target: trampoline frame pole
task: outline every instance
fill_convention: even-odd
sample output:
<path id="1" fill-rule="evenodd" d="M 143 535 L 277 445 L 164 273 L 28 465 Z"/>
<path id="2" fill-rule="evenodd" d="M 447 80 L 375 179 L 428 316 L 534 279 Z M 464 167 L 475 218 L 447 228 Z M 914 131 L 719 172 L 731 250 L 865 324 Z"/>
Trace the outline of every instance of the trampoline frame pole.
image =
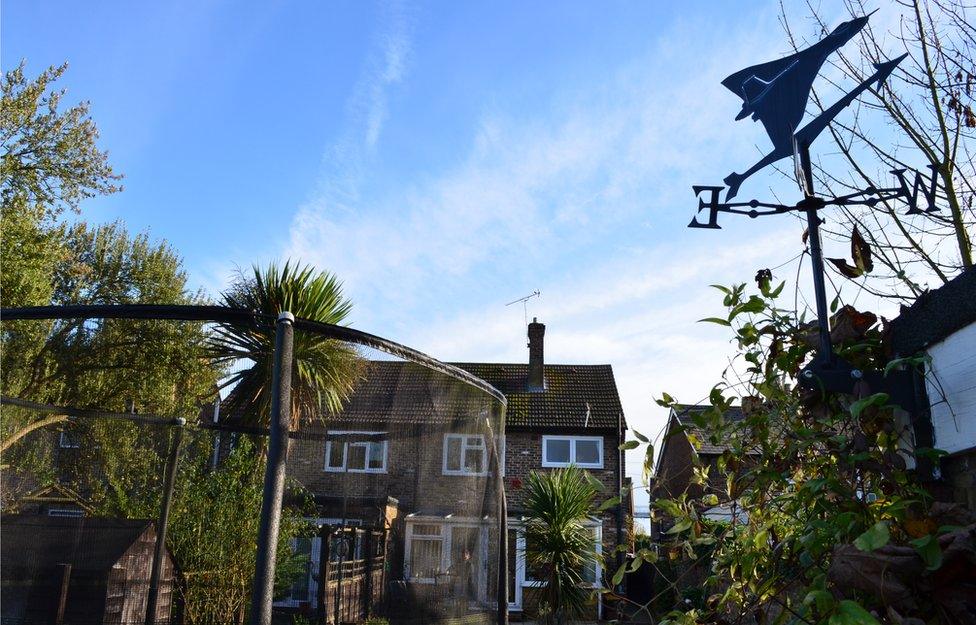
<path id="1" fill-rule="evenodd" d="M 294 324 L 295 316 L 289 312 L 281 312 L 277 319 L 271 394 L 272 392 L 269 445 L 264 483 L 251 606 L 250 625 L 271 625 L 278 537 L 286 472 L 291 416 L 291 388 L 293 361 Z"/>
<path id="2" fill-rule="evenodd" d="M 172 499 L 183 436 L 183 429 L 187 421 L 182 418 L 177 418 L 174 423 L 173 435 L 164 474 L 164 489 L 158 523 L 148 590 L 145 620 L 145 625 L 153 625 L 156 621 L 159 588 L 161 576 L 167 531 Z"/>

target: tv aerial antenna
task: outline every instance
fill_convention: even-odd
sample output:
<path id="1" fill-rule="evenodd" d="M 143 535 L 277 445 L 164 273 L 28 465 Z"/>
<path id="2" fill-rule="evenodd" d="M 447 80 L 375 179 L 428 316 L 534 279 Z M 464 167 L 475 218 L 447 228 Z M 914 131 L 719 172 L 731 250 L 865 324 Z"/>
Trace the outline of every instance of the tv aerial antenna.
<path id="1" fill-rule="evenodd" d="M 505 307 L 510 306 L 521 302 L 523 305 L 524 321 L 527 326 L 527 303 L 532 297 L 541 297 L 541 291 L 537 289 L 530 294 L 526 296 L 517 299 L 513 301 L 506 304 Z"/>

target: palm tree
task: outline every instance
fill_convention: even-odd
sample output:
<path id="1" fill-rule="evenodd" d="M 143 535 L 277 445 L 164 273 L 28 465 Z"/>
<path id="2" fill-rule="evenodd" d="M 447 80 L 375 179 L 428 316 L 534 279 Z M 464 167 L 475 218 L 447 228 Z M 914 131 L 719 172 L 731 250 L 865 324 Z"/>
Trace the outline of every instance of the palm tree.
<path id="1" fill-rule="evenodd" d="M 586 523 L 594 512 L 594 503 L 600 487 L 589 474 L 575 466 L 544 473 L 531 472 L 527 480 L 525 537 L 527 566 L 534 571 L 537 580 L 542 582 L 539 619 L 560 625 L 583 614 L 592 595 L 592 589 L 583 577 L 584 568 L 596 562 L 598 556 L 593 531 Z"/>
<path id="2" fill-rule="evenodd" d="M 276 318 L 280 312 L 287 311 L 300 318 L 336 325 L 342 325 L 351 310 L 351 302 L 343 296 L 341 282 L 331 273 L 287 262 L 280 268 L 273 262 L 264 270 L 254 266 L 252 276 L 240 272 L 221 298 L 223 304 L 230 307 L 247 309 Z M 332 414 L 338 413 L 363 373 L 363 362 L 353 347 L 341 341 L 305 331 L 296 331 L 294 336 L 291 416 L 293 431 L 302 422 L 321 417 L 323 408 Z M 209 341 L 215 361 L 232 369 L 243 360 L 253 362 L 250 367 L 238 369 L 222 381 L 222 387 L 234 387 L 223 407 L 226 412 L 245 423 L 266 424 L 270 413 L 275 331 L 274 323 L 256 328 L 251 325 L 220 323 Z"/>

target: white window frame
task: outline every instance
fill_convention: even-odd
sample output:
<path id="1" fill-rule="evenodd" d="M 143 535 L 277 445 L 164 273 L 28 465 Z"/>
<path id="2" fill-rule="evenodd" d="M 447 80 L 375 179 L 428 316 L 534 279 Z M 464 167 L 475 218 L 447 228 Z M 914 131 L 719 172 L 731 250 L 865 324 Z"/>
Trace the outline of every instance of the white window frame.
<path id="1" fill-rule="evenodd" d="M 484 476 L 488 474 L 488 451 L 487 442 L 483 434 L 445 433 L 443 439 L 442 462 L 442 475 L 448 475 L 471 476 Z M 459 469 L 448 469 L 448 458 L 449 440 L 453 439 L 461 439 L 461 454 L 459 460 Z M 482 471 L 476 472 L 466 470 L 465 455 L 468 450 L 480 451 L 482 455 Z M 467 438 L 478 438 L 481 442 L 481 446 L 473 445 L 468 445 Z"/>
<path id="2" fill-rule="evenodd" d="M 327 472 L 370 473 L 378 474 L 387 473 L 389 441 L 385 439 L 381 440 L 336 440 L 330 439 L 325 442 L 325 454 L 323 470 Z M 365 461 L 364 468 L 348 468 L 349 446 L 365 446 Z M 372 468 L 368 467 L 370 444 L 381 444 L 383 452 L 383 464 L 381 468 Z M 369 435 L 374 436 L 387 434 L 387 432 L 379 431 L 329 431 L 327 435 Z M 334 445 L 342 444 L 342 466 L 329 466 Z"/>
<path id="3" fill-rule="evenodd" d="M 460 518 L 448 518 L 436 516 L 417 516 L 411 515 L 407 518 L 404 545 L 404 579 L 411 583 L 426 584 L 436 584 L 438 579 L 429 577 L 415 577 L 412 573 L 412 544 L 414 540 L 424 540 L 439 541 L 441 545 L 441 559 L 439 572 L 444 573 L 450 569 L 455 529 L 479 529 L 478 546 L 480 567 L 474 571 L 475 586 L 478 590 L 478 601 L 487 602 L 487 585 L 481 581 L 487 578 L 488 528 L 483 520 L 464 517 Z M 440 530 L 440 534 L 414 534 L 415 525 L 437 525 Z"/>
<path id="4" fill-rule="evenodd" d="M 73 508 L 49 508 L 47 511 L 47 516 L 54 517 L 76 518 L 85 516 L 84 510 Z"/>
<path id="5" fill-rule="evenodd" d="M 547 468 L 561 468 L 573 465 L 581 468 L 600 469 L 604 468 L 604 437 L 600 436 L 577 436 L 555 435 L 543 435 L 542 440 L 542 467 Z M 592 441 L 598 443 L 599 459 L 598 463 L 584 463 L 576 462 L 576 443 L 579 441 Z M 570 445 L 570 462 L 553 462 L 547 461 L 547 446 L 550 441 L 569 441 Z"/>
<path id="6" fill-rule="evenodd" d="M 407 581 L 425 584 L 432 584 L 436 583 L 436 578 L 424 577 L 415 577 L 412 573 L 412 544 L 414 540 L 433 541 L 441 542 L 441 569 L 444 569 L 445 552 L 449 552 L 450 544 L 443 519 L 438 520 L 413 520 L 407 523 L 406 530 L 404 557 L 404 576 Z M 414 527 L 418 525 L 436 525 L 439 529 L 439 534 L 414 534 Z"/>

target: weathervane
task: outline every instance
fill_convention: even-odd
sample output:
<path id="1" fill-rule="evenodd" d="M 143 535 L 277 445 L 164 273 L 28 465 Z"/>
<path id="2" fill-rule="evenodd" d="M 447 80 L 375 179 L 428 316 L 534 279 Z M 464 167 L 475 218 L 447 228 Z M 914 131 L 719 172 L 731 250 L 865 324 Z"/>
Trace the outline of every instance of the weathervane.
<path id="1" fill-rule="evenodd" d="M 933 167 L 931 182 L 927 184 L 922 173 L 914 172 L 914 179 L 910 185 L 905 169 L 891 170 L 900 183 L 890 188 L 868 188 L 836 198 L 822 198 L 815 195 L 809 147 L 839 112 L 876 84 L 878 90 L 906 55 L 874 65 L 876 72 L 798 130 L 814 80 L 828 57 L 858 34 L 869 20 L 869 14 L 841 24 L 822 40 L 810 47 L 778 60 L 749 67 L 727 77 L 722 84 L 742 99 L 743 105 L 735 120 L 751 116 L 762 123 L 773 145 L 772 150 L 742 174 L 733 172 L 723 180 L 724 186 L 694 185 L 693 190 L 699 200 L 698 213 L 708 209 L 708 220 L 702 224 L 695 215 L 688 227 L 718 229 L 718 213 L 729 213 L 754 217 L 798 211 L 806 213 L 819 329 L 819 347 L 817 356 L 801 373 L 801 383 L 839 392 L 850 392 L 855 382 L 864 378 L 874 389 L 889 388 L 894 399 L 904 406 L 910 399 L 878 372 L 866 372 L 854 369 L 833 354 L 829 330 L 818 212 L 828 206 L 874 205 L 878 203 L 901 199 L 909 206 L 908 214 L 937 212 L 936 201 L 937 174 Z M 756 172 L 788 156 L 794 157 L 798 182 L 805 197 L 793 206 L 756 200 L 733 202 L 742 183 Z M 927 200 L 924 210 L 919 207 L 919 193 Z M 725 201 L 720 201 L 720 193 L 727 188 Z"/>

